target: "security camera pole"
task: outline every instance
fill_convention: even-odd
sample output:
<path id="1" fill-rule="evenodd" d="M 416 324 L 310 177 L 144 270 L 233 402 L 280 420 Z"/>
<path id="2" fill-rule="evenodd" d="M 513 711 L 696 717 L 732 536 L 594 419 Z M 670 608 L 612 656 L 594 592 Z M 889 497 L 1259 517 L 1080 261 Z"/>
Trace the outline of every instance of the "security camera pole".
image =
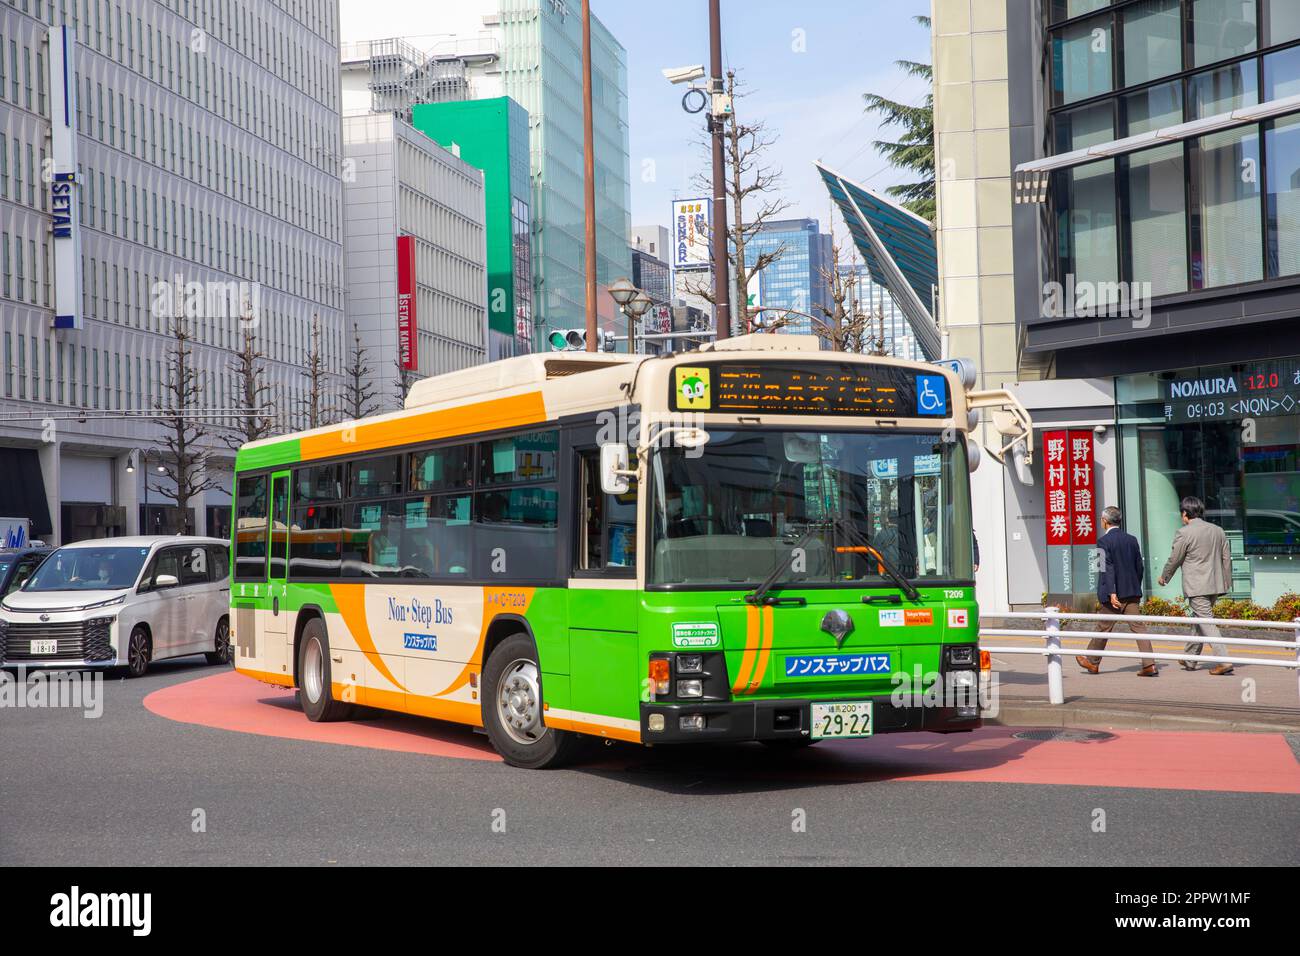
<path id="1" fill-rule="evenodd" d="M 583 32 L 582 47 L 584 131 L 585 251 L 586 290 L 585 303 L 586 351 L 595 352 L 597 348 L 597 291 L 596 270 L 597 266 L 593 122 L 591 28 L 590 0 L 582 0 Z M 720 141 L 715 140 L 715 156 L 719 155 Z M 717 161 L 715 157 L 715 178 Z"/>
<path id="2" fill-rule="evenodd" d="M 713 185 L 711 242 L 714 273 L 715 323 L 717 339 L 728 338 L 730 330 L 730 274 L 727 241 L 726 182 L 724 151 L 724 137 L 725 117 L 718 114 L 716 107 L 717 99 L 723 92 L 720 16 L 720 0 L 710 0 L 709 12 L 710 30 L 710 76 L 709 127 L 712 139 L 712 177 Z"/>

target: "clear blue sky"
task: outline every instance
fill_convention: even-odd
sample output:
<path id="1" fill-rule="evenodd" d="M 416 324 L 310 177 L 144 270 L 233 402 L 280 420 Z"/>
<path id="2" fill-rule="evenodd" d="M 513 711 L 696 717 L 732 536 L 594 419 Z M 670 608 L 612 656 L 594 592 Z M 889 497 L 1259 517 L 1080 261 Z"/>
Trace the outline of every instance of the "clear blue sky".
<path id="1" fill-rule="evenodd" d="M 817 158 L 846 176 L 878 189 L 900 180 L 869 144 L 876 138 L 892 138 L 892 130 L 881 135 L 875 118 L 862 112 L 861 92 L 876 92 L 917 104 L 926 90 L 920 82 L 906 77 L 893 65 L 896 59 L 930 60 L 929 34 L 911 18 L 930 10 L 928 0 L 722 0 L 725 66 L 736 68 L 751 92 L 736 108 L 746 118 L 762 118 L 777 141 L 769 152 L 769 163 L 784 171 L 783 193 L 791 205 L 787 216 L 812 216 L 826 224 L 830 205 L 811 162 Z M 592 0 L 593 11 L 627 49 L 633 225 L 668 224 L 670 200 L 696 194 L 690 178 L 709 158 L 696 143 L 702 120 L 680 110 L 681 88 L 671 86 L 660 74 L 662 67 L 708 63 L 706 0 Z M 444 33 L 449 17 L 438 8 L 455 0 L 341 0 L 343 40 Z"/>

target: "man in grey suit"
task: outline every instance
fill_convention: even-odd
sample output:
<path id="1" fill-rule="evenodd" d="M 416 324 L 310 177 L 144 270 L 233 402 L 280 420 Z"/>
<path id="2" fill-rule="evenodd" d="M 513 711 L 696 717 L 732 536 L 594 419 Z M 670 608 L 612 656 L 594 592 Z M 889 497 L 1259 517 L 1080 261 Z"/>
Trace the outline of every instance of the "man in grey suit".
<path id="1" fill-rule="evenodd" d="M 1213 618 L 1213 605 L 1216 599 L 1231 588 L 1231 553 L 1226 536 L 1220 527 L 1203 520 L 1204 506 L 1199 498 L 1189 496 L 1183 498 L 1180 504 L 1183 526 L 1175 535 L 1171 554 L 1158 581 L 1161 586 L 1166 585 L 1178 569 L 1182 567 L 1182 589 L 1189 602 L 1193 617 Z M 1221 637 L 1216 625 L 1196 625 L 1200 635 L 1212 639 Z M 1212 675 L 1227 675 L 1233 672 L 1233 665 L 1220 663 L 1210 669 Z M 1216 656 L 1229 656 L 1224 643 L 1211 640 L 1211 649 Z M 1205 643 L 1187 643 L 1185 651 L 1190 654 L 1200 654 Z M 1196 670 L 1197 662 L 1179 661 L 1185 669 Z"/>

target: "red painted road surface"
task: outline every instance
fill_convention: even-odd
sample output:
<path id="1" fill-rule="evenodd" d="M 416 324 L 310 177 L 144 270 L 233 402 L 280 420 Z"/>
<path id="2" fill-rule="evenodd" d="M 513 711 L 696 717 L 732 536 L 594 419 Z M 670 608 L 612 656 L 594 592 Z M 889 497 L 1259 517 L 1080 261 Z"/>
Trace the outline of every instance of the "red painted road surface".
<path id="1" fill-rule="evenodd" d="M 774 772 L 840 779 L 980 782 L 1300 794 L 1300 763 L 1281 734 L 1116 731 L 1110 740 L 1083 743 L 1027 741 L 1013 738 L 1014 728 L 990 727 L 966 735 L 889 734 L 871 740 L 828 742 L 798 754 L 778 755 L 755 747 L 751 758 L 724 759 L 737 773 Z M 421 718 L 392 715 L 338 723 L 311 723 L 296 706 L 293 693 L 263 684 L 231 671 L 174 685 L 146 696 L 144 706 L 156 715 L 173 720 L 251 734 L 462 759 L 499 761 L 483 737 L 461 727 Z M 689 747 L 630 752 L 651 755 L 670 772 L 676 755 L 689 753 Z"/>

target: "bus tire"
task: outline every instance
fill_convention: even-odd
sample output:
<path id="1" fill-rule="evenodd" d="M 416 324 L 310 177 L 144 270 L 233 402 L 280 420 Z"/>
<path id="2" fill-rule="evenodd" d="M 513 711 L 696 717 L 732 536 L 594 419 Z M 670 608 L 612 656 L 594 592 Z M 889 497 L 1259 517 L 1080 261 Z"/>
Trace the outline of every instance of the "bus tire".
<path id="1" fill-rule="evenodd" d="M 324 623 L 320 618 L 314 618 L 305 625 L 299 647 L 298 676 L 298 702 L 307 717 L 314 722 L 327 722 L 347 719 L 351 715 L 352 705 L 335 700 L 332 696 L 331 666 L 327 633 Z"/>
<path id="2" fill-rule="evenodd" d="M 481 704 L 484 726 L 491 743 L 507 764 L 524 769 L 556 768 L 571 759 L 578 746 L 577 734 L 546 727 L 543 718 L 543 703 L 538 655 L 533 641 L 526 633 L 517 633 L 507 638 L 492 651 L 484 671 L 483 698 Z"/>

